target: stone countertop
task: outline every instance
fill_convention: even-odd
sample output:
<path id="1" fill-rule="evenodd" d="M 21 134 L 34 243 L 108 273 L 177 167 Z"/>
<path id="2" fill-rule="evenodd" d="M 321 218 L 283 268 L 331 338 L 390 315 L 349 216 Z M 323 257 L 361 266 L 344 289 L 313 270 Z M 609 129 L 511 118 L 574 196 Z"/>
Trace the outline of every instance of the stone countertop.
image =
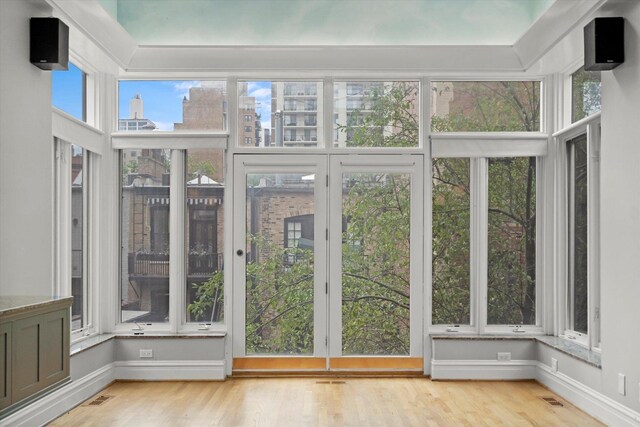
<path id="1" fill-rule="evenodd" d="M 568 339 L 554 336 L 539 336 L 535 338 L 541 343 L 561 352 L 598 368 L 602 368 L 601 359 L 601 354 L 578 344 Z"/>
<path id="2" fill-rule="evenodd" d="M 74 297 L 42 296 L 10 295 L 12 296 L 0 296 L 0 318 L 5 316 L 12 315 L 48 305 L 68 301 L 70 304 Z"/>
<path id="3" fill-rule="evenodd" d="M 437 340 L 533 340 L 537 338 L 537 336 L 529 335 L 517 336 L 519 335 L 487 335 L 455 334 L 433 334 L 430 338 Z"/>

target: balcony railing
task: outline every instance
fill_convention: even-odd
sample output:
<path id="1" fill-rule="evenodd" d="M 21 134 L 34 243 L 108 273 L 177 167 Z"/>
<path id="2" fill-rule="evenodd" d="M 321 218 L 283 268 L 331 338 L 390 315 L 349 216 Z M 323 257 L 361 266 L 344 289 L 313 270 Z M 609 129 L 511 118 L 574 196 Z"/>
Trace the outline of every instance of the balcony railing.
<path id="1" fill-rule="evenodd" d="M 169 277 L 169 254 L 147 253 L 128 253 L 128 270 L 130 275 L 135 276 L 160 277 Z M 189 254 L 188 259 L 187 272 L 188 276 L 209 276 L 218 271 L 223 269 L 223 253 L 206 253 L 204 254 Z"/>

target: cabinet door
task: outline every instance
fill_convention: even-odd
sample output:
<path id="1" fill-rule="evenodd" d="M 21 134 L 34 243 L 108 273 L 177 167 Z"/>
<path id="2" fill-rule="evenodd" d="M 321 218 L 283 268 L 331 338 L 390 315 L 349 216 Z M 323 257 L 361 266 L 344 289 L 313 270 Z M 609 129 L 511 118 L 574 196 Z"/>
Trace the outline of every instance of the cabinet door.
<path id="1" fill-rule="evenodd" d="M 69 329 L 70 331 L 68 310 L 60 310 L 39 316 L 41 333 L 39 346 L 40 354 L 40 378 L 41 384 L 40 388 L 44 388 L 61 380 L 68 376 L 69 369 L 68 365 L 69 357 Z"/>
<path id="2" fill-rule="evenodd" d="M 0 410 L 8 407 L 11 403 L 11 350 L 12 346 L 11 339 L 11 331 L 12 323 L 10 322 L 0 325 Z"/>
<path id="3" fill-rule="evenodd" d="M 36 316 L 14 321 L 12 333 L 13 337 L 12 379 L 11 377 L 13 401 L 16 402 L 36 392 L 40 389 L 41 377 L 39 362 L 41 328 L 40 327 L 40 316 Z"/>

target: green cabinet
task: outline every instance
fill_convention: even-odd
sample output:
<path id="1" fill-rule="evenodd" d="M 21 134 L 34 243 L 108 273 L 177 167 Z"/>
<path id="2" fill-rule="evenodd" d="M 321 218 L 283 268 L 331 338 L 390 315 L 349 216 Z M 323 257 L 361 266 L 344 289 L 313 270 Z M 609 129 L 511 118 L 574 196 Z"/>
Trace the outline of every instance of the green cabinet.
<path id="1" fill-rule="evenodd" d="M 30 310 L 26 307 L 6 313 L 0 312 L 0 417 L 29 402 L 69 378 L 70 323 L 70 300 L 56 300 L 49 304 L 39 304 Z"/>

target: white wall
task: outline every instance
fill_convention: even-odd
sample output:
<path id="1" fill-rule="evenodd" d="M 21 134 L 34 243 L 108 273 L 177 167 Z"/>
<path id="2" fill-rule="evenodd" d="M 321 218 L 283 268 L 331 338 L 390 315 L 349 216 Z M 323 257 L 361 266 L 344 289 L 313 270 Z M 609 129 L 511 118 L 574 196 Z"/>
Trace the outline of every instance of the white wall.
<path id="1" fill-rule="evenodd" d="M 53 145 L 51 133 L 51 73 L 39 69 L 29 63 L 29 18 L 33 16 L 50 16 L 51 11 L 44 6 L 21 0 L 1 0 L 0 5 L 0 120 L 0 295 L 20 294 L 31 295 L 51 295 L 53 283 Z"/>
<path id="2" fill-rule="evenodd" d="M 640 251 L 640 132 L 638 128 L 640 121 L 640 2 L 630 1 L 621 3 L 606 13 L 612 16 L 621 16 L 625 18 L 625 63 L 614 70 L 602 72 L 602 137 L 601 160 L 601 243 L 602 365 L 602 393 L 635 410 L 640 411 L 640 275 L 639 269 Z M 627 378 L 627 397 L 617 394 L 617 373 L 624 373 Z"/>

